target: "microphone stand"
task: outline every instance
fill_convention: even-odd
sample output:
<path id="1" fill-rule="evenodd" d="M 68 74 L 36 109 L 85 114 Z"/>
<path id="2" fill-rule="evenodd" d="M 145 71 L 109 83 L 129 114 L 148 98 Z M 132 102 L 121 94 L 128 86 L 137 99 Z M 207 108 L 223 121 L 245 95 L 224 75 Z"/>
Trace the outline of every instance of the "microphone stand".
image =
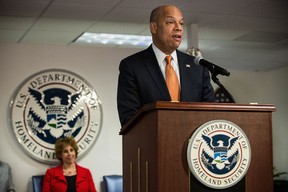
<path id="1" fill-rule="evenodd" d="M 213 82 L 217 84 L 226 96 L 227 97 L 234 103 L 236 103 L 233 97 L 229 92 L 219 80 L 217 77 L 218 74 L 214 73 L 211 73 L 211 78 L 213 81 Z"/>
<path id="2" fill-rule="evenodd" d="M 216 72 L 215 71 L 215 67 L 213 71 L 214 72 L 210 71 L 212 80 L 213 80 L 213 82 L 217 84 L 223 92 L 227 98 L 234 103 L 236 103 L 233 97 L 229 92 L 221 83 L 217 77 L 218 73 Z M 192 48 L 188 48 L 186 51 L 187 54 L 195 57 L 197 56 L 201 56 L 202 55 L 199 48 L 196 48 L 196 50 L 193 46 Z"/>

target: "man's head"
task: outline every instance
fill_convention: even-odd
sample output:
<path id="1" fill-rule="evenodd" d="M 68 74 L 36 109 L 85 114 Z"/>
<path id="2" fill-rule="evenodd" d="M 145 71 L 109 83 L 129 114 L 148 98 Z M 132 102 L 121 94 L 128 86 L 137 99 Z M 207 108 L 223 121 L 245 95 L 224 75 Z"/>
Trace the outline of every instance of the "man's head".
<path id="1" fill-rule="evenodd" d="M 165 6 L 160 6 L 156 8 L 151 12 L 150 19 L 150 30 L 152 35 L 153 43 L 163 52 L 168 55 L 178 48 L 181 43 L 183 35 L 183 17 L 182 13 L 176 6 L 170 5 L 163 5 Z"/>

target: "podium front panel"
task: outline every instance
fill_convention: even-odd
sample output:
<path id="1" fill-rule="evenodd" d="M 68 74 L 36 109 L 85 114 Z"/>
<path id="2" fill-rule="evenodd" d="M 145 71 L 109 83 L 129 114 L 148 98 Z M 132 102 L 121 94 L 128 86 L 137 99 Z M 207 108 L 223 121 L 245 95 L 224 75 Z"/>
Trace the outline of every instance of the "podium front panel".
<path id="1" fill-rule="evenodd" d="M 199 187 L 205 192 L 216 191 L 207 187 L 197 181 L 190 172 L 187 160 L 187 147 L 189 139 L 197 128 L 209 121 L 216 120 L 224 120 L 232 122 L 240 127 L 244 131 L 248 138 L 251 146 L 251 161 L 249 169 L 246 175 L 238 184 L 227 189 L 216 189 L 220 192 L 236 191 L 239 192 L 253 192 L 258 191 L 265 192 L 269 192 L 273 191 L 272 133 L 272 115 L 271 111 L 255 111 L 232 110 L 227 111 L 223 110 L 183 110 L 182 108 L 164 109 L 156 109 L 145 111 L 141 117 L 133 122 L 130 126 L 132 126 L 127 133 L 123 134 L 123 188 L 125 192 L 172 192 L 176 191 L 183 192 L 198 192 Z"/>

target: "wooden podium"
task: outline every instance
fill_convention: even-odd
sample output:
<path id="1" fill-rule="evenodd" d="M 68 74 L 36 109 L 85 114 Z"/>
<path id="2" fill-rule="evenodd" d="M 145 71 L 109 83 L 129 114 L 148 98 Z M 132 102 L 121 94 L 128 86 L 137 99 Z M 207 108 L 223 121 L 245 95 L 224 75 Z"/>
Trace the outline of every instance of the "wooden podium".
<path id="1" fill-rule="evenodd" d="M 234 190 L 225 189 L 217 189 L 217 191 L 257 192 L 255 191 L 268 192 L 273 192 L 273 172 L 272 149 L 272 113 L 275 109 L 274 105 L 240 104 L 208 103 L 191 103 L 157 102 L 144 107 L 121 129 L 120 133 L 123 137 L 123 192 L 186 192 L 215 191 L 215 189 L 208 188 L 196 180 L 190 171 L 187 161 L 187 150 L 188 140 L 196 129 L 203 124 L 209 121 L 218 119 L 225 120 L 235 123 L 244 131 L 248 138 L 251 146 L 251 161 L 249 169 L 246 175 L 238 185 L 243 185 Z"/>

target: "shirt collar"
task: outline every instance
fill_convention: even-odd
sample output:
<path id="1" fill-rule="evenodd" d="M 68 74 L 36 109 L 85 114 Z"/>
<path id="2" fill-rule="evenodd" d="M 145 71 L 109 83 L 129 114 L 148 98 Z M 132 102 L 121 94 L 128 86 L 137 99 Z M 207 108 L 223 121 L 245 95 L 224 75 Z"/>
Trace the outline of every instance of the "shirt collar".
<path id="1" fill-rule="evenodd" d="M 154 43 L 152 43 L 152 47 L 157 59 L 159 60 L 157 61 L 160 61 L 159 63 L 163 62 L 165 58 L 167 55 L 161 51 L 161 50 L 156 47 Z M 176 50 L 171 53 L 173 54 L 170 54 L 175 62 L 178 63 L 177 54 Z"/>

